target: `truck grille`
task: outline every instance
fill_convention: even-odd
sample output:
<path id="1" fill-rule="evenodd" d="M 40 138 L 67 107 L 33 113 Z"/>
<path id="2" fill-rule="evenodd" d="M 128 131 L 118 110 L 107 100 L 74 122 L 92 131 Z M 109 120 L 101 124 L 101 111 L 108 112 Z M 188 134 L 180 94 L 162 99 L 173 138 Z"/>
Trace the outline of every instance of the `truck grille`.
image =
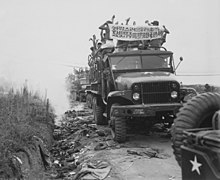
<path id="1" fill-rule="evenodd" d="M 144 104 L 155 103 L 164 103 L 177 102 L 178 100 L 178 98 L 175 99 L 175 100 L 171 98 L 171 92 L 173 91 L 172 87 L 172 83 L 176 83 L 177 82 L 173 82 L 169 81 L 170 82 L 159 82 L 143 83 L 141 84 L 142 88 L 142 93 L 141 93 L 143 98 L 143 102 Z M 178 84 L 176 91 L 179 92 L 179 86 Z"/>

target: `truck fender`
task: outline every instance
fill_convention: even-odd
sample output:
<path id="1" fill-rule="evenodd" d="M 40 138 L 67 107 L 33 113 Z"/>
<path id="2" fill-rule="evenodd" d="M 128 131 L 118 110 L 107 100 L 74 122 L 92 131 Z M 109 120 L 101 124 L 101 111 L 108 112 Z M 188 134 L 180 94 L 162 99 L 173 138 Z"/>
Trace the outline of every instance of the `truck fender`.
<path id="1" fill-rule="evenodd" d="M 107 99 L 112 98 L 110 97 L 123 96 L 125 95 L 124 91 L 113 91 L 109 93 Z"/>
<path id="2" fill-rule="evenodd" d="M 110 109 L 112 105 L 112 104 L 117 103 L 121 105 L 131 105 L 133 104 L 131 100 L 127 99 L 125 93 L 122 91 L 113 91 L 115 92 L 110 92 L 107 99 L 107 118 L 111 117 L 110 116 Z"/>

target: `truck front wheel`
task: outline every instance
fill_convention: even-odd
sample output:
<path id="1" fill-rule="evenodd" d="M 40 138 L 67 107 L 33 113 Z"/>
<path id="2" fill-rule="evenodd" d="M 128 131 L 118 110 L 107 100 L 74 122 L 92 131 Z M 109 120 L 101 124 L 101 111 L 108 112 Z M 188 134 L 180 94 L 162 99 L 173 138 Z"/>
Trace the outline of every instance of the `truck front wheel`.
<path id="1" fill-rule="evenodd" d="M 115 117 L 114 121 L 115 119 L 114 125 L 116 126 L 114 127 L 115 133 L 115 140 L 120 143 L 127 141 L 126 140 L 126 119 L 121 117 Z"/>
<path id="2" fill-rule="evenodd" d="M 174 151 L 174 154 L 179 165 L 181 166 L 182 161 L 181 158 L 181 145 L 183 145 L 184 138 L 183 133 L 184 130 L 198 128 L 207 127 L 211 127 L 212 125 L 212 118 L 216 111 L 220 110 L 220 94 L 216 93 L 205 93 L 194 97 L 185 104 L 184 105 L 177 114 L 177 116 L 171 129 L 172 139 L 171 137 L 172 142 L 172 146 Z"/>
<path id="3" fill-rule="evenodd" d="M 114 140 L 120 143 L 125 142 L 126 140 L 126 133 L 127 135 L 126 128 L 126 119 L 123 117 L 118 117 L 112 116 L 112 108 L 111 108 L 110 115 L 110 119 L 113 132 L 113 136 Z M 120 104 L 113 104 L 111 107 L 112 107 L 116 105 L 118 106 Z"/>

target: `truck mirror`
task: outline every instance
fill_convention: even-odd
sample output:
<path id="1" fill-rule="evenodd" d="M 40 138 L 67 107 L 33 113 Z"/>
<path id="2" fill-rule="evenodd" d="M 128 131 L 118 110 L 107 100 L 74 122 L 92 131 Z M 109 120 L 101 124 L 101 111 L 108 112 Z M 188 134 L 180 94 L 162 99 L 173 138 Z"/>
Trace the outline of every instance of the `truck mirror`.
<path id="1" fill-rule="evenodd" d="M 183 57 L 180 57 L 180 60 L 178 64 L 175 69 L 175 73 L 180 64 L 183 60 Z"/>

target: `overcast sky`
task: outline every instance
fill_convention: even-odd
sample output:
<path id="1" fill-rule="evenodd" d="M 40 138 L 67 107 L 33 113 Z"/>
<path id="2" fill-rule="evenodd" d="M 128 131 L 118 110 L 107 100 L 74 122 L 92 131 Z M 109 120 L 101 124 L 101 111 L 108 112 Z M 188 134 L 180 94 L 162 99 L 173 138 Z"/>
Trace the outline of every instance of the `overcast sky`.
<path id="1" fill-rule="evenodd" d="M 165 25 L 170 32 L 164 45 L 167 49 L 174 52 L 175 64 L 182 55 L 184 59 L 178 70 L 179 73 L 189 74 L 220 73 L 220 48 L 219 44 L 220 40 L 220 0 L 153 0 L 155 1 L 141 0 L 82 0 L 78 1 L 72 0 L 0 0 L 0 78 L 4 77 L 7 81 L 17 85 L 22 84 L 27 80 L 29 86 L 35 90 L 39 90 L 43 93 L 47 90 L 48 97 L 50 98 L 58 112 L 66 110 L 68 106 L 65 89 L 65 78 L 67 74 L 72 72 L 72 68 L 63 65 L 87 66 L 87 57 L 90 52 L 88 48 L 92 45 L 89 39 L 95 33 L 99 39 L 99 32 L 98 27 L 107 20 L 110 20 L 113 14 L 116 16 L 116 21 L 123 22 L 129 17 L 138 24 L 142 24 L 146 20 L 158 20 L 161 25 Z M 214 77 L 178 77 L 184 84 L 201 83 L 208 83 L 220 85 L 218 80 L 220 76 Z"/>

